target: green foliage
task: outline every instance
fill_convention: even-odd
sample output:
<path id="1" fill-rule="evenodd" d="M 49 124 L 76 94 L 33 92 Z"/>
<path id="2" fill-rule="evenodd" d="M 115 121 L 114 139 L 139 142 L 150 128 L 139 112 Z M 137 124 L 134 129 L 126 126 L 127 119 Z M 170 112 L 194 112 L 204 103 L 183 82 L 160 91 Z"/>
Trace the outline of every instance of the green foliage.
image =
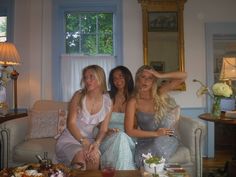
<path id="1" fill-rule="evenodd" d="M 75 53 L 87 55 L 100 55 L 98 54 L 113 55 L 113 13 L 95 13 L 67 12 L 65 15 L 65 22 L 66 22 L 65 26 L 66 32 L 65 36 L 66 44 L 66 53 Z"/>
<path id="2" fill-rule="evenodd" d="M 150 157 L 152 158 L 146 159 L 146 163 L 149 164 L 153 164 L 151 163 L 158 164 L 159 164 L 161 159 L 158 157 Z"/>

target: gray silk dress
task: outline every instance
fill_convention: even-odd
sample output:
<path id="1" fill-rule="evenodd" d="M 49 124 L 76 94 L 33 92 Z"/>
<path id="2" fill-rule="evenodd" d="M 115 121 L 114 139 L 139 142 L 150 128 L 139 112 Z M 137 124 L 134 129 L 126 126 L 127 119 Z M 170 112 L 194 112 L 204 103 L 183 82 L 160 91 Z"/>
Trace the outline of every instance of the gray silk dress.
<path id="1" fill-rule="evenodd" d="M 163 136 L 152 138 L 141 138 L 137 139 L 137 144 L 135 149 L 135 153 L 134 157 L 137 168 L 139 168 L 143 165 L 143 161 L 142 154 L 145 154 L 150 153 L 154 156 L 162 157 L 166 159 L 167 163 L 169 161 L 168 160 L 175 152 L 177 148 L 179 143 L 178 140 L 178 125 L 177 125 L 179 117 L 180 110 L 179 106 L 177 106 L 165 116 L 159 124 L 157 122 L 154 118 L 154 114 L 141 112 L 137 112 L 136 115 L 137 119 L 137 123 L 140 129 L 147 131 L 155 131 L 161 128 L 165 127 L 170 128 L 174 130 L 174 136 Z"/>

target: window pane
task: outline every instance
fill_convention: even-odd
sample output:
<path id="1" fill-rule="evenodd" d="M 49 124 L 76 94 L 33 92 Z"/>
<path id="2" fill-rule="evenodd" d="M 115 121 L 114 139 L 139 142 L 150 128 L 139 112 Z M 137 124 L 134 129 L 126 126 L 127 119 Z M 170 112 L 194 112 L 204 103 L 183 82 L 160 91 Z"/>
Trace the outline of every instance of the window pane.
<path id="1" fill-rule="evenodd" d="M 81 32 L 85 34 L 88 33 L 96 33 L 96 26 L 97 22 L 96 21 L 97 17 L 96 14 L 92 13 L 84 13 L 82 14 L 81 15 L 81 19 L 80 17 L 81 23 Z"/>
<path id="2" fill-rule="evenodd" d="M 0 42 L 4 42 L 7 40 L 7 36 L 6 38 L 7 34 L 7 17 L 5 16 L 0 16 Z"/>
<path id="3" fill-rule="evenodd" d="M 113 55 L 113 13 L 92 13 L 86 12 L 88 13 L 82 12 L 66 12 L 65 17 L 65 23 L 66 25 L 65 29 L 66 53 L 76 53 L 86 55 Z"/>
<path id="4" fill-rule="evenodd" d="M 95 55 L 97 54 L 96 43 L 96 35 L 83 35 L 82 38 L 81 47 L 82 45 L 81 49 L 83 54 L 88 55 Z"/>
<path id="5" fill-rule="evenodd" d="M 99 34 L 99 39 L 98 44 L 99 42 L 98 49 L 98 53 L 101 54 L 109 55 L 113 55 L 113 35 L 105 34 L 101 34 L 100 36 Z"/>

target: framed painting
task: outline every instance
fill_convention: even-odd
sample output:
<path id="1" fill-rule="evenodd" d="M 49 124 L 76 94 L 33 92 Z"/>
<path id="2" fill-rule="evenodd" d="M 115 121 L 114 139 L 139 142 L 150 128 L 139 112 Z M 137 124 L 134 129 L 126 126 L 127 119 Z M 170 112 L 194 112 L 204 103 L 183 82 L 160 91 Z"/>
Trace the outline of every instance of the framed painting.
<path id="1" fill-rule="evenodd" d="M 148 15 L 148 31 L 151 32 L 163 31 L 164 32 L 177 32 L 178 30 L 178 17 L 177 12 L 149 12 Z"/>
<path id="2" fill-rule="evenodd" d="M 164 72 L 165 70 L 165 63 L 161 61 L 153 61 L 149 64 L 157 71 L 160 72 Z"/>

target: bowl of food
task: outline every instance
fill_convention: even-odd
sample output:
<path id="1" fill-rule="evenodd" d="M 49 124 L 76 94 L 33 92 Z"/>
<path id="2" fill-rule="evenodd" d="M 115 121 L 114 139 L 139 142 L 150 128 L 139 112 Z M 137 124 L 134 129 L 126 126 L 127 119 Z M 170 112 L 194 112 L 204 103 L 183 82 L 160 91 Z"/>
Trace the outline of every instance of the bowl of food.
<path id="1" fill-rule="evenodd" d="M 161 158 L 156 156 L 153 156 L 149 154 L 144 160 L 144 170 L 149 173 L 156 174 L 160 173 L 164 171 L 165 160 L 162 156 Z"/>

